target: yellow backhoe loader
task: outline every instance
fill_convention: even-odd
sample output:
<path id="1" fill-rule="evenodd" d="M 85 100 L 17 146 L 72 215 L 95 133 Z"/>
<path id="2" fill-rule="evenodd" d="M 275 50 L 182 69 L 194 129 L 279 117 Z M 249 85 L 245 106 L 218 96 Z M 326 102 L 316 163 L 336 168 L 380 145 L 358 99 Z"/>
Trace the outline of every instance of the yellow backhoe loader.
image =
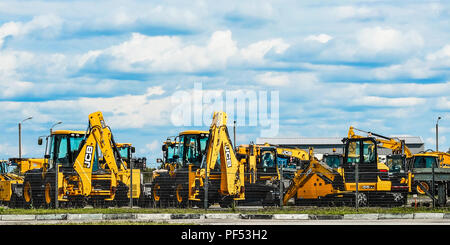
<path id="1" fill-rule="evenodd" d="M 297 169 L 302 169 L 303 165 L 309 163 L 309 160 L 312 156 L 312 150 L 308 152 L 298 148 L 284 147 L 267 144 L 257 145 L 252 143 L 248 145 L 240 145 L 237 149 L 237 154 L 245 169 L 245 201 L 240 201 L 239 204 L 245 204 L 261 202 L 264 206 L 275 205 L 279 205 L 280 195 L 280 185 L 283 178 L 287 181 L 292 178 Z M 283 177 L 281 179 L 280 167 L 283 167 Z"/>
<path id="2" fill-rule="evenodd" d="M 20 158 L 9 158 L 8 161 L 4 160 L 0 161 L 0 202 L 7 205 L 11 208 L 18 208 L 23 207 L 23 181 L 24 179 L 23 174 L 27 171 L 33 169 L 42 167 L 46 159 Z"/>
<path id="3" fill-rule="evenodd" d="M 140 158 L 132 157 L 135 152 L 135 147 L 130 143 L 116 143 L 116 145 L 124 162 L 125 162 L 127 168 L 139 169 L 142 171 L 146 169 L 146 158 L 144 157 Z M 132 166 L 129 165 L 133 164 L 132 165 Z"/>
<path id="4" fill-rule="evenodd" d="M 86 132 L 82 131 L 55 130 L 47 138 L 45 157 L 46 161 L 42 168 L 29 170 L 25 174 L 23 193 L 25 203 L 27 207 L 54 207 L 56 198 L 61 206 L 73 206 L 82 207 L 89 203 L 93 205 L 114 203 L 118 205 L 123 205 L 129 202 L 130 194 L 134 198 L 140 198 L 140 182 L 141 175 L 139 169 L 133 169 L 132 175 L 121 157 L 113 138 L 110 128 L 106 125 L 101 112 L 94 112 L 89 115 L 89 125 Z M 132 181 L 132 193 L 130 193 L 130 185 Z M 42 137 L 38 141 L 42 145 Z"/>
<path id="5" fill-rule="evenodd" d="M 312 159 L 304 168 L 297 171 L 290 185 L 284 195 L 283 203 L 286 204 L 290 199 L 295 197 L 295 204 L 310 204 L 312 203 L 330 205 L 354 205 L 357 200 L 358 206 L 379 205 L 384 205 L 388 206 L 399 205 L 403 205 L 405 201 L 402 195 L 392 191 L 392 183 L 388 175 L 388 167 L 378 160 L 377 146 L 377 141 L 372 137 L 355 137 L 351 136 L 342 140 L 345 146 L 342 165 L 336 169 L 331 168 L 325 163 Z M 303 196 L 299 195 L 303 192 Z"/>
<path id="6" fill-rule="evenodd" d="M 219 203 L 222 207 L 230 206 L 234 200 L 242 200 L 245 198 L 244 191 L 244 166 L 238 161 L 226 127 L 227 117 L 226 113 L 222 112 L 215 112 L 213 116 L 213 120 L 209 131 L 200 131 L 194 130 L 181 132 L 177 140 L 179 144 L 178 154 L 174 155 L 176 160 L 179 161 L 179 166 L 171 173 L 166 169 L 155 170 L 152 188 L 153 192 L 152 194 L 155 204 L 163 206 L 169 205 L 174 202 L 177 206 L 184 207 L 189 203 L 203 207 L 206 203 L 207 207 L 213 203 Z"/>

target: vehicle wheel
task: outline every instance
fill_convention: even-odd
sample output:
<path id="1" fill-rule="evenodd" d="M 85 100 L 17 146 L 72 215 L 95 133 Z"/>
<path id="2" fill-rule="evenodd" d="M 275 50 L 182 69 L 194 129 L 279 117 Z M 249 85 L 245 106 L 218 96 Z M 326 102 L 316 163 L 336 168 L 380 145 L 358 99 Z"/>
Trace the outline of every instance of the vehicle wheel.
<path id="1" fill-rule="evenodd" d="M 220 202 L 219 200 L 219 204 L 221 208 L 231 208 L 233 204 L 233 199 L 229 197 L 224 197 Z"/>
<path id="2" fill-rule="evenodd" d="M 44 206 L 47 208 L 54 208 L 55 206 L 55 189 L 54 184 L 50 181 L 46 181 L 44 187 Z"/>
<path id="3" fill-rule="evenodd" d="M 29 180 L 25 180 L 24 183 L 23 192 L 24 204 L 24 208 L 31 208 L 32 204 L 32 191 L 31 184 Z"/>
<path id="4" fill-rule="evenodd" d="M 368 199 L 367 194 L 359 192 L 356 198 L 357 198 L 359 208 L 360 207 L 367 207 L 368 205 Z"/>
<path id="5" fill-rule="evenodd" d="M 42 186 L 42 181 L 41 177 L 42 171 L 41 169 L 34 169 L 25 173 L 24 182 L 23 194 L 24 200 L 24 207 L 27 208 L 34 207 L 32 208 L 37 208 L 41 207 L 44 203 L 44 191 L 41 186 Z"/>
<path id="6" fill-rule="evenodd" d="M 177 185 L 176 190 L 176 196 L 175 194 L 177 206 L 181 208 L 185 208 L 187 206 L 188 196 L 186 185 L 184 185 L 180 183 L 180 184 Z"/>
<path id="7" fill-rule="evenodd" d="M 402 206 L 405 202 L 405 200 L 406 196 L 404 194 L 400 193 L 392 193 L 393 201 L 394 206 Z"/>
<path id="8" fill-rule="evenodd" d="M 117 187 L 117 190 L 114 199 L 116 203 L 117 206 L 120 207 L 127 206 L 125 205 L 129 204 L 128 193 L 129 187 L 124 184 L 120 182 Z"/>
<path id="9" fill-rule="evenodd" d="M 23 198 L 22 198 L 18 196 L 14 193 L 12 193 L 10 200 L 8 203 L 8 207 L 11 208 L 23 208 L 24 204 L 23 203 Z"/>
<path id="10" fill-rule="evenodd" d="M 423 181 L 418 183 L 417 182 L 416 189 L 417 193 L 422 194 L 422 195 L 426 194 L 427 191 L 430 191 L 430 184 L 429 186 L 428 182 Z"/>

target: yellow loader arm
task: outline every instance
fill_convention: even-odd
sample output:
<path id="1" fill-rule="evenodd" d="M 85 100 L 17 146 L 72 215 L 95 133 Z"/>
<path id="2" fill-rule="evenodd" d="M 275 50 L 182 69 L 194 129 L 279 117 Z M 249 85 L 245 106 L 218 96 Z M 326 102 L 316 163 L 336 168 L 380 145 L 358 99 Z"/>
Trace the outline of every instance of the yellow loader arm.
<path id="1" fill-rule="evenodd" d="M 220 153 L 221 179 L 221 186 L 220 191 L 222 195 L 238 196 L 243 197 L 244 175 L 244 166 L 238 161 L 229 136 L 226 124 L 227 122 L 227 114 L 224 112 L 215 112 L 213 116 L 213 120 L 210 128 L 210 132 L 208 144 L 208 148 L 206 154 L 207 174 L 209 175 L 211 169 L 214 169 L 217 159 Z"/>
<path id="2" fill-rule="evenodd" d="M 73 167 L 79 176 L 80 180 L 82 195 L 89 195 L 92 189 L 91 182 L 93 165 L 95 152 L 98 145 L 106 163 L 111 172 L 111 187 L 117 187 L 117 176 L 119 168 L 123 168 L 123 164 L 118 165 L 114 153 L 114 149 L 115 145 L 112 141 L 112 133 L 105 123 L 101 112 L 94 112 L 89 115 L 89 127 L 86 139 L 76 159 Z"/>
<path id="3" fill-rule="evenodd" d="M 276 150 L 277 148 L 277 153 L 278 155 L 282 155 L 288 157 L 293 157 L 302 160 L 309 160 L 314 158 L 313 153 L 311 148 L 308 152 L 304 150 L 296 148 L 288 148 L 278 147 L 277 145 Z"/>

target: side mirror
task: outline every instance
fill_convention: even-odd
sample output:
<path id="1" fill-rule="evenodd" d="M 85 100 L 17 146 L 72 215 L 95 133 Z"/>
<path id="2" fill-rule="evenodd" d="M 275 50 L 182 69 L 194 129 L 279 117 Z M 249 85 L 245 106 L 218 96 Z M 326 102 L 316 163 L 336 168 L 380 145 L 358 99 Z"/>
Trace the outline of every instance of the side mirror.
<path id="1" fill-rule="evenodd" d="M 131 147 L 131 153 L 135 153 L 135 147 Z"/>
<path id="2" fill-rule="evenodd" d="M 42 145 L 43 141 L 42 138 L 38 138 L 38 145 Z"/>
<path id="3" fill-rule="evenodd" d="M 51 155 L 48 154 L 44 155 L 45 160 L 46 159 L 49 159 L 51 157 L 49 156 Z"/>
<path id="4" fill-rule="evenodd" d="M 168 150 L 168 146 L 164 144 L 162 147 L 162 151 L 167 151 Z"/>

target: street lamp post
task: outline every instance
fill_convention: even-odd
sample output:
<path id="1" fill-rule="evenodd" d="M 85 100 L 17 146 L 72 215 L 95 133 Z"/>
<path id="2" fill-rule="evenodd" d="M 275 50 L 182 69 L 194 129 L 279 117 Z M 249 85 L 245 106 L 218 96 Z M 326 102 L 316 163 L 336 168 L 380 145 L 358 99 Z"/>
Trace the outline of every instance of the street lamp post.
<path id="1" fill-rule="evenodd" d="M 433 195 L 432 202 L 432 206 L 434 209 L 435 205 L 435 172 L 435 164 L 432 164 L 432 182 L 431 186 L 432 190 L 432 197 Z M 439 116 L 436 122 L 436 152 L 438 152 L 438 123 L 441 118 L 440 116 Z"/>
<path id="2" fill-rule="evenodd" d="M 63 122 L 60 121 L 52 125 L 52 127 L 50 129 L 50 136 L 52 133 L 53 126 L 54 128 L 55 126 L 60 124 Z"/>
<path id="3" fill-rule="evenodd" d="M 19 122 L 18 126 L 19 138 L 19 160 L 22 156 L 22 152 L 21 141 L 21 125 L 24 121 L 32 119 L 32 117 L 29 117 L 25 119 L 20 122 Z"/>
<path id="4" fill-rule="evenodd" d="M 440 119 L 443 119 L 440 117 L 439 116 L 436 122 L 436 152 L 438 152 L 438 123 Z"/>

